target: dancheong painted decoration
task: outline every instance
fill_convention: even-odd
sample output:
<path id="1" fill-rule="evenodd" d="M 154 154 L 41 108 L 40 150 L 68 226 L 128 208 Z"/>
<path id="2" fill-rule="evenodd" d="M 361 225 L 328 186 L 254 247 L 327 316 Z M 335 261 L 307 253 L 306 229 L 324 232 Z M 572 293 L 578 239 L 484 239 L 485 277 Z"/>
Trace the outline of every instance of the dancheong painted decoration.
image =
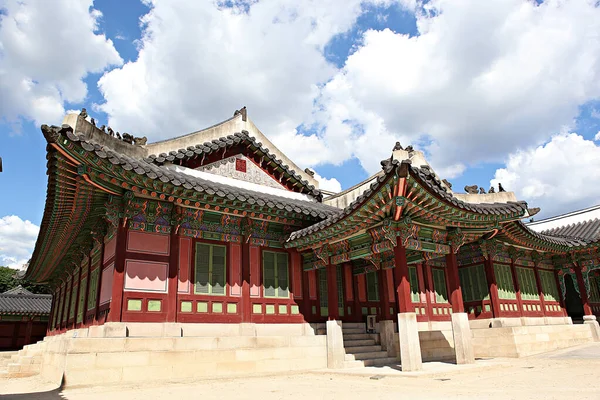
<path id="1" fill-rule="evenodd" d="M 333 319 L 351 322 L 390 320 L 398 313 L 415 313 L 418 322 L 450 321 L 453 313 L 466 313 L 469 320 L 533 317 L 579 317 L 600 313 L 600 267 L 598 207 L 533 223 L 531 217 L 539 211 L 500 187 L 488 192 L 467 186 L 464 193 L 454 193 L 451 184 L 438 176 L 418 150 L 390 144 L 390 156 L 381 162 L 381 172 L 339 194 L 320 190 L 313 171 L 300 168 L 267 139 L 250 120 L 244 107 L 228 120 L 198 132 L 155 143 L 95 126 L 86 113 L 67 115 L 62 126 L 41 126 L 47 144 L 48 190 L 43 222 L 26 277 L 34 281 L 49 283 L 54 291 L 48 329 L 50 336 L 70 329 L 113 322 L 249 323 L 316 323 Z M 580 302 L 571 308 L 572 298 Z"/>

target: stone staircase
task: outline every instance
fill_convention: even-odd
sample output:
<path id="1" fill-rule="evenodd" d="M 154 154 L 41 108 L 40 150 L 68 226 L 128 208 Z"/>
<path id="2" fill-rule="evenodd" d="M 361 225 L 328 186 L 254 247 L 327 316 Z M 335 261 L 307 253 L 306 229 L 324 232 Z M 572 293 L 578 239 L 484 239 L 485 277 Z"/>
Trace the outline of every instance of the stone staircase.
<path id="1" fill-rule="evenodd" d="M 398 364 L 398 359 L 395 357 L 390 357 L 387 351 L 382 350 L 380 343 L 380 338 L 379 334 L 370 334 L 366 332 L 366 323 L 343 323 L 342 328 L 345 352 L 344 368 L 352 368 L 368 366 L 382 366 L 392 364 Z"/>
<path id="2" fill-rule="evenodd" d="M 41 370 L 42 358 L 41 352 L 37 344 L 26 345 L 22 350 L 14 352 L 6 352 L 0 353 L 0 377 L 25 377 L 39 374 Z"/>

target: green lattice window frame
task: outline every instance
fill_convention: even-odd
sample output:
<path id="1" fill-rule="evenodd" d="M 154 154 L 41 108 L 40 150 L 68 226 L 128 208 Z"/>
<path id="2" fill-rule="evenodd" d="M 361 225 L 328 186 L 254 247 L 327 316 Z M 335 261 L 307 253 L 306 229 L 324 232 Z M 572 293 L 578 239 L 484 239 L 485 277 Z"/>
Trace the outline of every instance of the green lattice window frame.
<path id="1" fill-rule="evenodd" d="M 375 271 L 366 273 L 367 298 L 368 302 L 374 302 L 379 301 L 379 292 L 378 277 Z"/>
<path id="2" fill-rule="evenodd" d="M 289 269 L 288 254 L 284 252 L 263 251 L 263 294 L 265 298 L 289 298 L 290 294 L 289 285 Z"/>
<path id="3" fill-rule="evenodd" d="M 77 297 L 79 285 L 75 284 L 72 289 L 70 300 L 70 303 L 68 320 L 75 318 L 75 308 L 77 301 Z"/>
<path id="4" fill-rule="evenodd" d="M 339 264 L 335 266 L 336 270 L 336 283 L 337 287 L 338 307 L 338 313 L 340 317 L 344 315 L 345 308 L 344 307 L 344 296 L 343 273 L 343 265 Z"/>
<path id="5" fill-rule="evenodd" d="M 87 310 L 93 310 L 96 306 L 98 288 L 98 284 L 100 268 L 97 268 L 90 273 L 90 282 L 88 294 Z"/>
<path id="6" fill-rule="evenodd" d="M 317 273 L 319 296 L 319 300 L 320 316 L 328 316 L 328 294 L 327 277 L 327 273 L 325 268 L 317 269 Z"/>
<path id="7" fill-rule="evenodd" d="M 489 299 L 489 289 L 485 273 L 485 268 L 483 264 L 467 267 L 459 268 L 459 276 L 463 297 L 463 301 L 466 302 L 480 301 Z"/>
<path id="8" fill-rule="evenodd" d="M 85 295 L 87 284 L 87 277 L 85 277 L 81 279 L 81 280 L 79 293 L 77 318 L 76 322 L 79 323 L 83 322 L 83 319 L 85 311 Z"/>
<path id="9" fill-rule="evenodd" d="M 560 301 L 558 289 L 555 276 L 553 271 L 538 270 L 542 287 L 542 291 L 544 295 L 544 299 L 547 301 Z"/>
<path id="10" fill-rule="evenodd" d="M 446 274 L 444 269 L 438 268 L 432 268 L 432 275 L 433 283 L 435 294 L 435 302 L 439 304 L 445 303 L 449 303 L 448 293 L 446 281 Z"/>
<path id="11" fill-rule="evenodd" d="M 590 302 L 596 303 L 600 303 L 600 289 L 599 285 L 600 283 L 600 279 L 592 274 L 591 272 L 588 277 L 590 286 L 590 293 L 589 298 Z"/>
<path id="12" fill-rule="evenodd" d="M 414 303 L 420 303 L 420 299 L 419 284 L 417 270 L 416 266 L 409 266 L 408 268 L 411 293 L 411 301 Z"/>
<path id="13" fill-rule="evenodd" d="M 194 294 L 207 295 L 226 296 L 227 263 L 226 246 L 222 245 L 204 243 L 198 242 L 195 247 L 194 290 Z"/>
<path id="14" fill-rule="evenodd" d="M 536 281 L 535 276 L 535 272 L 532 268 L 517 267 L 517 278 L 518 278 L 521 295 L 522 300 L 539 300 L 539 295 Z"/>
<path id="15" fill-rule="evenodd" d="M 494 264 L 494 269 L 498 291 L 498 295 L 500 299 L 516 300 L 516 291 L 514 286 L 514 282 L 512 276 L 511 268 L 509 265 L 501 264 Z"/>

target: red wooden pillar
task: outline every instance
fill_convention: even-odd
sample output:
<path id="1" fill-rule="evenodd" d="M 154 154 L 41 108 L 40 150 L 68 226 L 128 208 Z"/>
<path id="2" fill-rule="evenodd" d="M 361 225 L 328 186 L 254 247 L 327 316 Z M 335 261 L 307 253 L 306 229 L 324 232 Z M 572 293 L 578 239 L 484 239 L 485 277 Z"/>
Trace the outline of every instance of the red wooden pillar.
<path id="1" fill-rule="evenodd" d="M 169 264 L 167 278 L 167 289 L 166 312 L 166 322 L 176 322 L 177 318 L 178 304 L 178 283 L 179 249 L 179 236 L 175 227 L 171 227 L 170 238 L 170 249 Z"/>
<path id="2" fill-rule="evenodd" d="M 593 313 L 589 303 L 588 295 L 584 281 L 583 274 L 579 266 L 575 266 L 574 269 L 576 274 L 577 282 L 579 288 L 580 296 L 584 311 L 584 315 L 593 315 Z"/>
<path id="3" fill-rule="evenodd" d="M 328 320 L 339 320 L 338 290 L 336 265 L 329 264 L 326 268 L 327 278 L 328 311 Z"/>
<path id="4" fill-rule="evenodd" d="M 456 254 L 451 249 L 450 253 L 446 255 L 446 260 L 447 280 L 449 285 L 450 293 L 450 301 L 452 308 L 453 313 L 460 313 L 464 312 L 464 306 L 462 293 L 458 271 L 458 266 L 456 258 Z"/>
<path id="5" fill-rule="evenodd" d="M 517 305 L 519 312 L 520 316 L 523 316 L 523 307 L 521 294 L 520 289 L 520 284 L 518 280 L 518 277 L 516 267 L 513 259 L 511 259 L 510 267 L 511 269 L 511 273 L 513 280 L 514 287 L 516 292 Z"/>
<path id="6" fill-rule="evenodd" d="M 537 286 L 538 293 L 540 300 L 542 311 L 544 316 L 546 315 L 546 311 L 545 302 L 543 291 L 543 286 L 542 288 L 541 280 L 539 274 L 539 270 L 536 264 L 534 267 L 534 271 L 536 283 L 536 288 Z"/>
<path id="7" fill-rule="evenodd" d="M 248 242 L 244 242 L 242 245 L 242 258 L 241 262 L 242 274 L 241 315 L 242 322 L 251 322 L 251 318 L 252 306 L 250 296 L 250 247 Z"/>
<path id="8" fill-rule="evenodd" d="M 390 307 L 390 303 L 388 293 L 388 285 L 392 283 L 387 281 L 387 276 L 386 271 L 380 268 L 377 272 L 378 276 L 379 289 L 380 295 L 380 305 L 382 309 L 380 317 L 381 320 L 391 320 Z"/>
<path id="9" fill-rule="evenodd" d="M 394 283 L 396 288 L 397 308 L 399 313 L 410 312 L 414 312 L 414 307 L 411 300 L 411 294 L 409 274 L 408 266 L 406 256 L 406 250 L 402 243 L 400 238 L 397 238 L 397 243 L 394 249 L 395 262 L 394 275 Z"/>
<path id="10" fill-rule="evenodd" d="M 497 283 L 494 270 L 493 262 L 494 261 L 490 258 L 484 261 L 484 265 L 488 287 L 490 295 L 490 300 L 493 318 L 500 318 L 500 303 L 499 299 Z"/>
<path id="11" fill-rule="evenodd" d="M 125 258 L 127 235 L 127 228 L 124 226 L 126 221 L 120 220 L 119 226 L 117 231 L 116 248 L 116 252 L 114 262 L 114 266 L 112 286 L 112 293 L 109 312 L 108 313 L 106 321 L 109 322 L 120 322 L 122 313 L 123 303 L 123 298 Z"/>

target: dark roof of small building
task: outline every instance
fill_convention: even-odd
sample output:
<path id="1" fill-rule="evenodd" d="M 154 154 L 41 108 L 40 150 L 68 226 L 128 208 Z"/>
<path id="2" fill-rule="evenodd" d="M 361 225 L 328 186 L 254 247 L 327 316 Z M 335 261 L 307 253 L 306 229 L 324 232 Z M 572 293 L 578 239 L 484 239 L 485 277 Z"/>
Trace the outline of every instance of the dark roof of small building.
<path id="1" fill-rule="evenodd" d="M 3 293 L 1 294 L 17 294 L 26 295 L 30 295 L 34 294 L 20 285 Z"/>
<path id="2" fill-rule="evenodd" d="M 243 131 L 230 135 L 192 146 L 167 153 L 155 154 L 150 155 L 144 161 L 160 165 L 166 162 L 174 162 L 204 156 L 236 146 L 241 145 L 253 147 L 268 161 L 272 162 L 282 169 L 286 175 L 294 179 L 313 196 L 321 198 L 322 196 L 321 192 L 305 180 L 295 171 L 278 158 L 265 146 L 261 142 L 257 142 L 255 138 L 249 135 L 248 131 Z"/>
<path id="3" fill-rule="evenodd" d="M 586 241 L 595 241 L 600 239 L 600 219 L 595 219 L 558 227 L 540 232 L 547 235 L 580 239 Z"/>
<path id="4" fill-rule="evenodd" d="M 52 295 L 42 294 L 33 294 L 29 292 L 29 294 L 12 294 L 7 292 L 0 295 L 0 315 L 17 315 L 21 314 L 30 315 L 49 315 L 52 303 Z"/>
<path id="5" fill-rule="evenodd" d="M 79 142 L 84 150 L 95 153 L 99 158 L 106 159 L 114 165 L 119 165 L 124 169 L 166 183 L 168 182 L 176 186 L 182 186 L 189 190 L 193 189 L 197 191 L 223 198 L 267 206 L 279 209 L 283 209 L 318 218 L 325 218 L 329 216 L 338 214 L 342 211 L 335 207 L 327 205 L 317 201 L 303 201 L 250 190 L 207 180 L 182 173 L 173 171 L 145 160 L 136 159 L 86 139 L 84 135 L 78 135 L 68 129 L 67 134 L 68 139 L 74 142 Z"/>

